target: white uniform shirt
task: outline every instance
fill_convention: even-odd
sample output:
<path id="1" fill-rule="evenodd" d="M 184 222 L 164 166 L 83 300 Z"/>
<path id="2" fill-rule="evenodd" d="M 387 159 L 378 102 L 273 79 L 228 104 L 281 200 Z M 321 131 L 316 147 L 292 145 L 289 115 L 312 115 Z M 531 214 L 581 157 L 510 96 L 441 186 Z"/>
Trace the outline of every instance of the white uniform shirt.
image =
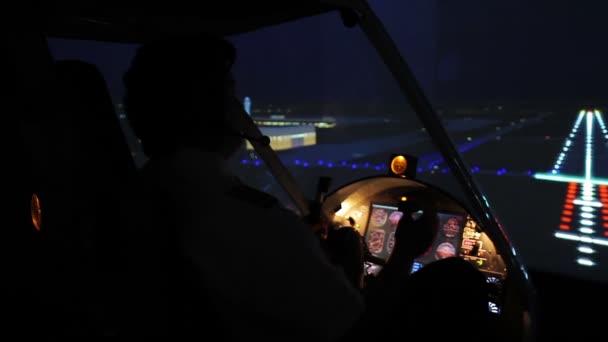
<path id="1" fill-rule="evenodd" d="M 275 337 L 287 341 L 312 338 L 316 341 L 333 341 L 345 334 L 363 312 L 363 299 L 340 270 L 331 264 L 311 230 L 293 213 L 281 207 L 264 195 L 249 192 L 239 193 L 239 180 L 222 168 L 223 162 L 220 156 L 192 149 L 182 149 L 170 160 L 150 164 L 145 171 L 170 193 L 177 206 L 177 215 L 183 227 L 181 238 L 185 255 L 191 259 L 213 295 L 213 299 L 236 339 L 258 340 L 258 337 L 273 341 Z M 248 324 L 249 320 L 256 322 L 254 332 Z"/>

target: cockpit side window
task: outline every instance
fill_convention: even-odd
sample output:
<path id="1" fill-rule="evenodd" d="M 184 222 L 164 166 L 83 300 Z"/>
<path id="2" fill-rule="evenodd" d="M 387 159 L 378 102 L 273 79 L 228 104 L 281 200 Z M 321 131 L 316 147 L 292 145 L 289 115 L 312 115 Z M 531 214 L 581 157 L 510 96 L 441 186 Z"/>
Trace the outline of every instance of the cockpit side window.
<path id="1" fill-rule="evenodd" d="M 98 68 L 103 75 L 107 84 L 113 104 L 126 140 L 129 146 L 134 161 L 137 167 L 141 167 L 144 163 L 146 159 L 138 139 L 133 132 L 126 118 L 122 104 L 122 100 L 124 93 L 124 88 L 122 78 L 138 46 L 137 44 L 128 44 L 55 38 L 48 38 L 47 41 L 52 55 L 55 60 L 78 60 L 93 64 Z"/>

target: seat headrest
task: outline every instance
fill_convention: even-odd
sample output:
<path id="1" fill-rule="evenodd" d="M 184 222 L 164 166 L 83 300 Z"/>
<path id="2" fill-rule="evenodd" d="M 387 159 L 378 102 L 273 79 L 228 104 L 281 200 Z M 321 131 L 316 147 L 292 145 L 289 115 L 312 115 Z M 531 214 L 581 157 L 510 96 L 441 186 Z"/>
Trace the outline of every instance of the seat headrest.
<path id="1" fill-rule="evenodd" d="M 56 87 L 52 90 L 54 106 L 52 125 L 66 137 L 61 141 L 64 145 L 58 152 L 67 154 L 62 156 L 74 171 L 92 173 L 102 178 L 111 179 L 135 173 L 135 166 L 103 75 L 95 65 L 77 60 L 56 61 L 54 67 Z"/>

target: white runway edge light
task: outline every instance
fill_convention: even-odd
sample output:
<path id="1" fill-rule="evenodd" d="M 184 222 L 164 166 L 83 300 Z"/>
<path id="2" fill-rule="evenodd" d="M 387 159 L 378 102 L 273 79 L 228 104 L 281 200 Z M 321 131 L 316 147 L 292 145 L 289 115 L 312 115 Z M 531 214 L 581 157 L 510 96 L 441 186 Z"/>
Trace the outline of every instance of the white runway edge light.
<path id="1" fill-rule="evenodd" d="M 534 174 L 534 178 L 541 180 L 570 183 L 569 191 L 566 200 L 564 214 L 569 214 L 566 218 L 562 217 L 562 223 L 559 230 L 555 233 L 555 238 L 578 242 L 577 251 L 579 255 L 576 260 L 577 264 L 588 267 L 598 265 L 591 257 L 596 251 L 593 246 L 608 247 L 608 239 L 602 235 L 602 227 L 606 227 L 605 216 L 601 213 L 605 212 L 605 201 L 598 197 L 598 187 L 608 185 L 608 179 L 602 178 L 593 178 L 593 172 L 594 162 L 593 157 L 596 140 L 608 142 L 608 130 L 601 112 L 596 109 L 591 110 L 581 110 L 578 114 L 573 127 L 565 141 L 550 172 Z M 581 137 L 576 140 L 579 132 L 579 128 L 584 121 L 585 133 L 583 142 L 584 152 L 584 175 L 571 175 L 563 174 L 564 164 L 573 148 L 580 148 Z M 593 137 L 598 124 L 602 137 Z"/>

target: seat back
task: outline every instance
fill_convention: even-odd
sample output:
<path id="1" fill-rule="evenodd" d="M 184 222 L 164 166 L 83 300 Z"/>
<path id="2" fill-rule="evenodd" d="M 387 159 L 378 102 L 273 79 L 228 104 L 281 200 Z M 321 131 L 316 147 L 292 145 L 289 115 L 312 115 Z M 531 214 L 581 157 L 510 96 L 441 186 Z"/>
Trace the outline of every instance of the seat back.
<path id="1" fill-rule="evenodd" d="M 40 285 L 44 278 L 42 273 L 44 269 L 40 262 L 43 253 L 40 249 L 40 236 L 32 224 L 31 211 L 31 200 L 37 183 L 32 174 L 32 166 L 28 147 L 24 133 L 25 121 L 32 109 L 31 100 L 36 94 L 34 82 L 22 74 L 23 69 L 30 67 L 35 70 L 34 61 L 18 57 L 18 49 L 9 47 L 27 45 L 33 38 L 13 37 L 6 31 L 2 36 L 6 51 L 0 57 L 1 64 L 5 67 L 2 80 L 5 85 L 0 95 L 3 106 L 0 140 L 4 181 L 2 193 L 2 228 L 0 232 L 0 256 L 3 261 L 3 280 L 0 286 L 0 299 L 2 303 L 3 323 L 2 336 L 8 338 L 17 334 L 25 339 L 41 337 L 40 331 L 45 330 L 46 322 L 37 318 L 46 316 L 39 293 Z M 32 329 L 32 325 L 36 325 L 39 329 Z"/>
<path id="2" fill-rule="evenodd" d="M 103 334 L 109 324 L 106 320 L 109 316 L 106 311 L 112 297 L 110 289 L 115 288 L 115 267 L 120 261 L 119 247 L 120 243 L 122 216 L 121 200 L 124 188 L 130 184 L 137 172 L 124 136 L 103 76 L 94 65 L 79 61 L 57 61 L 53 66 L 53 76 L 48 87 L 48 93 L 37 119 L 41 148 L 46 156 L 43 179 L 40 188 L 40 196 L 44 209 L 41 231 L 48 254 L 48 266 L 54 276 L 49 281 L 48 290 L 53 299 L 49 305 L 56 306 L 59 319 L 57 335 L 79 335 Z"/>

